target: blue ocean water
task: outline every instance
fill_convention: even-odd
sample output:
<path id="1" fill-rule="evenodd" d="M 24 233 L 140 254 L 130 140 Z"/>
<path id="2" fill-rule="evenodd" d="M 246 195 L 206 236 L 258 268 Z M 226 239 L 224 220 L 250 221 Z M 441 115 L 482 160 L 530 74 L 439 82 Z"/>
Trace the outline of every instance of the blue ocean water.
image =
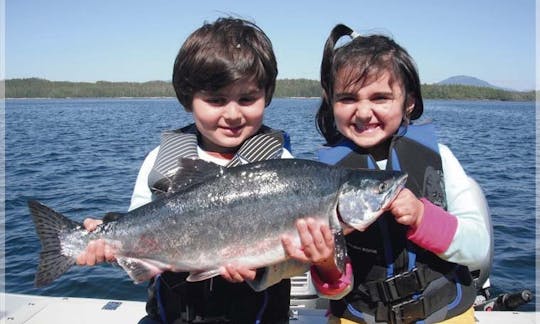
<path id="1" fill-rule="evenodd" d="M 27 207 L 27 199 L 37 199 L 75 220 L 80 220 L 90 216 L 100 218 L 108 211 L 125 211 L 128 207 L 131 193 L 138 170 L 147 152 L 159 144 L 159 134 L 164 130 L 181 127 L 191 120 L 191 115 L 186 113 L 174 99 L 27 99 L 23 100 L 5 100 L 6 162 L 5 220 L 6 236 L 5 247 L 6 261 L 5 288 L 7 292 L 60 296 L 91 297 L 117 299 L 146 300 L 146 284 L 135 285 L 121 268 L 105 265 L 89 268 L 75 267 L 50 286 L 40 289 L 34 288 L 33 283 L 40 247 Z M 441 101 L 427 100 L 423 118 L 432 119 L 437 125 L 441 142 L 449 146 L 469 174 L 479 182 L 486 194 L 491 211 L 494 228 L 495 254 L 491 275 L 492 293 L 511 292 L 526 288 L 535 291 L 535 107 L 533 102 L 462 101 Z M 275 128 L 286 129 L 291 136 L 293 152 L 297 157 L 312 159 L 314 150 L 324 143 L 315 128 L 314 117 L 319 103 L 319 99 L 275 99 L 266 112 L 265 123 Z M 523 309 L 532 311 L 535 304 L 531 303 Z"/>

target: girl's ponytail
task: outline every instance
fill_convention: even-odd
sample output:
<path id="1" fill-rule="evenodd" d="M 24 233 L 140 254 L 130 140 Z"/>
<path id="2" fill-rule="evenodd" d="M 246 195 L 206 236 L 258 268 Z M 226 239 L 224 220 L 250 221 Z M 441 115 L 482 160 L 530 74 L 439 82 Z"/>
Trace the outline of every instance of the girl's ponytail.
<path id="1" fill-rule="evenodd" d="M 326 140 L 328 144 L 334 144 L 340 137 L 339 133 L 336 128 L 335 121 L 332 109 L 332 101 L 335 76 L 334 62 L 334 57 L 337 42 L 344 36 L 356 37 L 357 33 L 347 26 L 342 24 L 337 24 L 332 30 L 325 44 L 323 52 L 323 57 L 321 62 L 320 79 L 321 86 L 323 91 L 321 105 L 317 113 L 316 119 L 317 125 L 317 129 Z"/>
<path id="2" fill-rule="evenodd" d="M 356 34 L 352 29 L 347 26 L 343 24 L 337 24 L 332 30 L 325 44 L 323 52 L 323 56 L 321 64 L 321 74 L 320 78 L 322 87 L 325 92 L 332 91 L 332 86 L 331 88 L 333 77 L 332 73 L 333 59 L 336 45 L 340 38 L 344 36 L 351 36 Z"/>

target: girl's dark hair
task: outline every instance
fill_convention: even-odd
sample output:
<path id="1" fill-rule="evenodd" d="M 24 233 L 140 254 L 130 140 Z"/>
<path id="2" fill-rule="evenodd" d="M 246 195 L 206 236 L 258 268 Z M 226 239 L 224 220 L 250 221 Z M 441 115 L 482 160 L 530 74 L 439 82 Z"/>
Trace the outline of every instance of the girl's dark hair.
<path id="1" fill-rule="evenodd" d="M 172 82 L 177 98 L 187 111 L 191 111 L 194 93 L 202 90 L 215 91 L 234 82 L 245 78 L 254 80 L 260 88 L 265 90 L 266 105 L 270 104 L 275 88 L 277 73 L 277 65 L 271 42 L 264 32 L 255 24 L 242 19 L 232 18 L 219 18 L 213 23 L 207 23 L 195 31 L 188 37 L 179 51 L 174 64 Z"/>
<path id="2" fill-rule="evenodd" d="M 321 66 L 320 80 L 323 91 L 321 105 L 316 116 L 317 127 L 319 131 L 330 145 L 334 144 L 344 138 L 336 128 L 334 116 L 332 108 L 335 82 L 339 72 L 347 71 L 345 86 L 350 86 L 356 83 L 365 82 L 369 76 L 389 69 L 393 76 L 404 86 L 405 98 L 412 97 L 416 100 L 413 110 L 407 118 L 411 120 L 419 118 L 423 111 L 423 102 L 421 94 L 421 86 L 416 66 L 413 59 L 409 55 L 407 51 L 390 38 L 384 35 L 356 36 L 353 30 L 342 24 L 338 24 L 332 30 L 325 44 Z M 349 36 L 353 38 L 349 43 L 336 48 L 336 44 L 342 36 Z M 341 78 L 345 74 L 340 74 Z"/>

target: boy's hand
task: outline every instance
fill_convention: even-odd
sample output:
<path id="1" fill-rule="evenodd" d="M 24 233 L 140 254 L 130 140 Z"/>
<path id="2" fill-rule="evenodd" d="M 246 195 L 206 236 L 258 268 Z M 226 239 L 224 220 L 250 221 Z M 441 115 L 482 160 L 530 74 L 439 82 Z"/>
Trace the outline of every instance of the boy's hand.
<path id="1" fill-rule="evenodd" d="M 228 281 L 234 283 L 238 283 L 242 282 L 246 280 L 254 280 L 256 276 L 256 270 L 252 269 L 248 269 L 244 267 L 239 267 L 229 264 L 221 269 L 221 276 Z"/>
<path id="2" fill-rule="evenodd" d="M 412 228 L 416 228 L 420 225 L 423 218 L 424 210 L 424 204 L 408 189 L 402 189 L 397 196 L 393 201 L 387 208 L 394 216 L 397 222 L 401 224 L 411 226 Z"/>
<path id="3" fill-rule="evenodd" d="M 97 240 L 93 240 L 89 242 L 86 248 L 82 253 L 77 256 L 76 263 L 79 265 L 93 266 L 96 264 L 106 261 L 110 262 L 115 261 L 114 252 L 110 246 L 106 244 L 104 240 L 99 239 Z M 95 230 L 97 226 L 103 223 L 103 221 L 98 219 L 86 218 L 83 223 L 85 229 L 91 232 Z"/>
<path id="4" fill-rule="evenodd" d="M 94 231 L 97 227 L 97 226 L 102 224 L 103 222 L 102 220 L 90 218 L 86 218 L 85 220 L 84 218 L 83 224 L 86 230 L 90 232 Z"/>

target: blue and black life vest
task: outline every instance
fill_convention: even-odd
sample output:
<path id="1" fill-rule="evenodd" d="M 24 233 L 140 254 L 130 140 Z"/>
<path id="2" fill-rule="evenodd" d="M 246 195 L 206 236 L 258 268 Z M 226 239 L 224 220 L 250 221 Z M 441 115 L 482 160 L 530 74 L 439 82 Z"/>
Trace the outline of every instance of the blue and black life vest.
<path id="1" fill-rule="evenodd" d="M 330 309 L 334 316 L 345 318 L 361 323 L 385 322 L 392 323 L 412 323 L 418 321 L 422 323 L 434 323 L 461 314 L 472 306 L 476 293 L 470 273 L 467 267 L 442 260 L 433 253 L 417 246 L 405 238 L 408 227 L 397 223 L 391 213 L 385 213 L 364 232 L 355 231 L 346 236 L 348 254 L 352 261 L 355 285 L 350 293 L 342 299 L 330 302 Z M 433 124 L 424 124 L 401 127 L 391 141 L 386 169 L 406 171 L 409 175 L 406 185 L 417 197 L 424 197 L 436 205 L 446 209 L 446 201 L 442 165 Z M 319 152 L 320 162 L 354 168 L 378 169 L 375 159 L 350 141 L 345 140 L 333 147 L 324 149 Z"/>
<path id="2" fill-rule="evenodd" d="M 261 292 L 256 292 L 246 283 L 231 283 L 219 276 L 199 282 L 186 282 L 187 273 L 178 273 L 166 271 L 151 281 L 149 288 L 149 298 L 146 308 L 149 317 L 164 323 L 255 323 L 287 323 L 289 318 L 290 280 L 286 279 Z M 155 196 L 168 192 L 180 157 L 198 158 L 197 150 L 198 136 L 195 126 L 193 124 L 180 129 L 163 133 L 156 161 L 149 175 L 149 186 Z M 262 126 L 259 132 L 245 141 L 227 167 L 258 161 L 282 157 L 283 148 L 290 150 L 290 140 L 285 132 Z"/>

